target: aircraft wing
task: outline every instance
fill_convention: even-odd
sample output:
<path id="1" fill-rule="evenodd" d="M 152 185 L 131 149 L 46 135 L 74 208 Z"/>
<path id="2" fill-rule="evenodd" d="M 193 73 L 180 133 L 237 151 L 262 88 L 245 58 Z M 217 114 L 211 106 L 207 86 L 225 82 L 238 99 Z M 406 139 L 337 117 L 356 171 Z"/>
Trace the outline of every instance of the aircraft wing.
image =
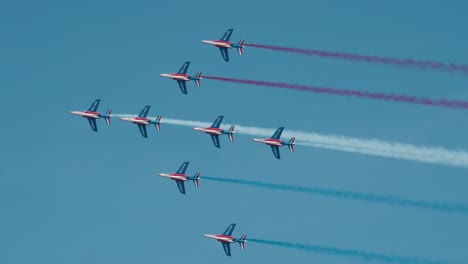
<path id="1" fill-rule="evenodd" d="M 176 173 L 179 174 L 185 174 L 185 172 L 189 164 L 189 162 L 184 162 L 177 171 Z"/>
<path id="2" fill-rule="evenodd" d="M 146 118 L 151 106 L 149 105 L 148 105 L 144 107 L 140 113 L 138 117 L 145 118 Z"/>
<path id="3" fill-rule="evenodd" d="M 176 180 L 177 185 L 179 190 L 182 194 L 185 194 L 185 189 L 184 182 L 179 180 Z"/>
<path id="4" fill-rule="evenodd" d="M 215 147 L 220 148 L 219 136 L 217 135 L 211 135 L 212 140 L 215 146 Z"/>
<path id="5" fill-rule="evenodd" d="M 179 85 L 179 87 L 181 91 L 183 94 L 187 94 L 186 81 L 177 81 Z"/>
<path id="6" fill-rule="evenodd" d="M 100 102 L 100 99 L 96 99 L 92 104 L 88 110 L 88 111 L 95 112 L 96 112 Z"/>
<path id="7" fill-rule="evenodd" d="M 97 132 L 98 130 L 97 128 L 96 119 L 92 118 L 88 118 L 89 123 L 91 128 L 92 128 L 93 131 Z"/>
<path id="8" fill-rule="evenodd" d="M 186 61 L 181 67 L 178 72 L 178 73 L 182 74 L 186 74 L 187 71 L 190 64 L 190 61 Z"/>
<path id="9" fill-rule="evenodd" d="M 223 116 L 218 116 L 216 120 L 215 120 L 211 126 L 213 128 L 219 128 L 223 119 Z"/>
<path id="10" fill-rule="evenodd" d="M 228 243 L 222 242 L 223 249 L 225 253 L 227 256 L 231 256 L 230 243 Z"/>
<path id="11" fill-rule="evenodd" d="M 147 138 L 147 132 L 146 125 L 142 125 L 138 124 L 138 127 L 143 137 Z"/>
<path id="12" fill-rule="evenodd" d="M 228 49 L 226 48 L 219 48 L 222 56 L 225 61 L 229 62 L 229 60 Z"/>
<path id="13" fill-rule="evenodd" d="M 278 159 L 280 159 L 280 154 L 279 147 L 277 146 L 271 146 L 271 148 L 275 157 Z"/>
<path id="14" fill-rule="evenodd" d="M 221 39 L 221 40 L 225 41 L 229 41 L 230 38 L 232 34 L 233 30 L 234 29 L 228 29 L 224 34 Z"/>
<path id="15" fill-rule="evenodd" d="M 275 132 L 271 138 L 274 139 L 278 139 L 280 138 L 283 131 L 284 127 L 279 127 Z"/>
<path id="16" fill-rule="evenodd" d="M 233 224 L 229 225 L 225 231 L 224 231 L 223 235 L 230 236 L 231 236 L 236 225 L 234 222 Z"/>

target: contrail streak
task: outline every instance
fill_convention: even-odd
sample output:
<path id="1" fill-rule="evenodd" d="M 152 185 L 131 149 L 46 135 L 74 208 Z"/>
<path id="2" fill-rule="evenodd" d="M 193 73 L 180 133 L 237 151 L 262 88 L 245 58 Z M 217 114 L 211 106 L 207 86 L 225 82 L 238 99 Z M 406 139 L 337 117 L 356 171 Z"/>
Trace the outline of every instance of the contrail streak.
<path id="1" fill-rule="evenodd" d="M 284 184 L 279 184 L 256 181 L 238 179 L 203 176 L 203 179 L 221 182 L 237 184 L 269 189 L 306 193 L 307 194 L 338 198 L 361 201 L 387 205 L 393 206 L 417 208 L 452 213 L 459 213 L 468 214 L 468 205 L 464 204 L 458 204 L 439 202 L 404 199 L 392 196 L 377 195 L 359 192 L 330 189 L 311 187 L 296 186 Z"/>
<path id="2" fill-rule="evenodd" d="M 313 133 L 315 132 L 293 131 L 284 130 L 283 137 L 296 137 L 296 145 L 353 153 L 358 153 L 367 155 L 384 157 L 435 164 L 457 167 L 468 168 L 468 152 L 461 150 L 450 150 L 440 147 L 434 147 L 413 145 L 393 142 L 388 142 L 376 139 L 368 139 L 348 137 L 340 135 Z M 234 124 L 225 124 L 220 127 L 227 130 L 231 125 L 236 125 L 235 133 L 253 136 L 270 137 L 276 129 L 272 128 L 264 128 L 245 126 Z M 163 117 L 161 123 L 181 126 L 194 127 L 208 127 L 213 123 L 207 122 L 167 118 Z M 114 114 L 111 116 L 122 117 L 126 117 L 137 116 L 133 114 Z"/>
<path id="3" fill-rule="evenodd" d="M 202 78 L 208 79 L 236 83 L 260 86 L 281 88 L 304 91 L 322 94 L 328 94 L 340 96 L 354 97 L 371 99 L 416 104 L 428 106 L 435 106 L 458 109 L 468 109 L 468 101 L 438 99 L 434 99 L 404 95 L 392 94 L 379 93 L 347 89 L 340 89 L 303 85 L 283 83 L 284 82 L 275 82 L 251 80 L 232 78 L 209 76 L 205 76 Z"/>
<path id="4" fill-rule="evenodd" d="M 351 249 L 343 249 L 335 247 L 330 247 L 297 243 L 288 242 L 284 241 L 280 241 L 250 238 L 248 241 L 276 246 L 296 249 L 303 250 L 324 254 L 337 256 L 358 258 L 368 260 L 373 260 L 385 262 L 390 263 L 400 263 L 431 264 L 447 264 L 451 262 L 439 261 L 422 258 L 408 257 L 393 255 L 362 251 Z"/>
<path id="5" fill-rule="evenodd" d="M 459 167 L 468 168 L 468 152 L 461 150 L 450 150 L 440 147 L 429 147 L 383 141 L 376 139 L 362 139 L 330 134 L 322 134 L 310 132 L 296 131 L 291 131 L 285 130 L 282 136 L 289 137 L 296 136 L 296 145 L 306 146 L 355 153 L 415 161 Z M 276 129 L 244 126 L 234 124 L 236 128 L 235 133 L 253 136 L 270 137 Z M 168 124 L 192 127 L 194 126 L 209 127 L 212 123 L 177 119 L 163 118 L 160 122 Z M 222 127 L 227 130 L 232 124 L 225 124 Z"/>
<path id="6" fill-rule="evenodd" d="M 468 65 L 449 63 L 445 63 L 429 61 L 424 61 L 409 59 L 405 59 L 385 57 L 374 56 L 354 54 L 336 52 L 317 50 L 275 46 L 256 44 L 248 44 L 244 43 L 245 46 L 271 50 L 295 53 L 312 56 L 316 56 L 328 58 L 343 59 L 343 60 L 354 61 L 383 64 L 398 66 L 418 68 L 421 69 L 429 69 L 448 72 L 457 72 L 465 74 L 468 74 Z"/>

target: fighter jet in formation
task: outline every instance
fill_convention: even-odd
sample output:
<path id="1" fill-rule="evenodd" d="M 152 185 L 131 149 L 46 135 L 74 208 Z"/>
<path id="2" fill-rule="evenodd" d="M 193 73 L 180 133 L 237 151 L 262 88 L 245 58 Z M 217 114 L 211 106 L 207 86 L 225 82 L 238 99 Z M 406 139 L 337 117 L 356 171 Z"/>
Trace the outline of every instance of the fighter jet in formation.
<path id="1" fill-rule="evenodd" d="M 284 127 L 279 127 L 275 132 L 271 138 L 263 139 L 252 139 L 256 142 L 264 143 L 265 144 L 271 146 L 274 156 L 278 159 L 280 159 L 280 154 L 279 147 L 286 146 L 284 145 L 288 146 L 290 151 L 294 152 L 295 137 L 292 137 L 289 142 L 290 143 L 287 143 L 280 139 L 281 135 L 283 131 Z"/>
<path id="2" fill-rule="evenodd" d="M 237 45 L 229 41 L 233 31 L 233 29 L 228 29 L 222 37 L 218 40 L 202 40 L 203 43 L 209 44 L 219 48 L 222 56 L 225 61 L 229 63 L 229 56 L 228 49 L 234 48 L 238 48 L 237 49 L 240 55 L 242 55 L 244 46 L 244 39 L 240 40 Z"/>
<path id="3" fill-rule="evenodd" d="M 199 188 L 200 173 L 198 170 L 193 177 L 191 177 L 185 174 L 185 172 L 189 164 L 189 162 L 184 162 L 177 171 L 178 172 L 172 173 L 160 173 L 158 174 L 159 176 L 168 178 L 174 180 L 177 184 L 179 190 L 182 194 L 186 194 L 184 182 L 187 181 L 193 181 L 195 186 L 195 187 Z"/>
<path id="4" fill-rule="evenodd" d="M 217 117 L 217 118 L 210 127 L 206 128 L 201 128 L 197 127 L 193 128 L 194 130 L 204 132 L 210 135 L 215 146 L 215 147 L 220 148 L 219 136 L 225 134 L 227 134 L 231 142 L 234 140 L 234 130 L 235 126 L 231 126 L 229 130 L 228 131 L 222 130 L 224 129 L 219 128 L 223 119 L 222 115 Z"/>
<path id="5" fill-rule="evenodd" d="M 195 77 L 193 77 L 187 74 L 187 71 L 190 65 L 190 61 L 186 61 L 181 67 L 177 73 L 174 73 L 170 74 L 164 73 L 160 74 L 161 77 L 170 78 L 177 81 L 180 89 L 183 94 L 187 94 L 187 91 L 186 82 L 192 80 L 196 82 L 197 87 L 200 87 L 201 84 L 200 81 L 202 79 L 201 74 L 201 72 L 198 72 Z"/>
<path id="6" fill-rule="evenodd" d="M 119 118 L 124 121 L 131 122 L 138 125 L 138 127 L 143 137 L 146 138 L 148 137 L 147 132 L 146 126 L 154 123 L 158 131 L 160 131 L 160 121 L 162 116 L 158 116 L 155 121 L 151 120 L 152 119 L 147 118 L 148 113 L 151 106 L 147 104 L 141 112 L 137 117 L 125 117 Z"/>
<path id="7" fill-rule="evenodd" d="M 245 244 L 247 235 L 245 233 L 240 239 L 232 236 L 231 235 L 236 225 L 234 222 L 233 224 L 229 225 L 227 229 L 225 230 L 223 234 L 214 235 L 210 234 L 204 234 L 204 236 L 209 238 L 214 239 L 222 243 L 223 249 L 225 253 L 227 256 L 231 256 L 231 252 L 230 245 L 232 243 L 239 243 L 242 250 L 246 249 L 245 248 Z"/>
<path id="8" fill-rule="evenodd" d="M 111 114 L 112 110 L 110 109 L 107 111 L 105 115 L 101 114 L 102 113 L 97 112 L 98 107 L 101 100 L 100 99 L 96 99 L 89 108 L 88 110 L 80 111 L 70 111 L 70 114 L 82 116 L 82 117 L 87 118 L 90 126 L 93 131 L 97 132 L 98 130 L 96 122 L 96 119 L 104 118 L 109 126 L 110 124 Z"/>

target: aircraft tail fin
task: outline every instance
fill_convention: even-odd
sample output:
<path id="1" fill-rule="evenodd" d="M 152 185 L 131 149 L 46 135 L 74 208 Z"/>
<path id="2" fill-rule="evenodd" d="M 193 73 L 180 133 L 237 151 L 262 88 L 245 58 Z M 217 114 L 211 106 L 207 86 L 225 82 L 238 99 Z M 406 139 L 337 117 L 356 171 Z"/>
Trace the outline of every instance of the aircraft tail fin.
<path id="1" fill-rule="evenodd" d="M 289 142 L 288 146 L 290 150 L 290 152 L 294 152 L 295 137 L 292 137 Z"/>
<path id="2" fill-rule="evenodd" d="M 239 55 L 242 55 L 243 54 L 244 40 L 245 39 L 241 39 L 237 45 L 237 49 L 239 53 Z"/>
<path id="3" fill-rule="evenodd" d="M 196 83 L 197 87 L 200 87 L 201 86 L 201 82 L 200 81 L 202 78 L 202 72 L 198 72 L 195 77 L 194 79 Z"/>
<path id="4" fill-rule="evenodd" d="M 112 109 L 110 109 L 106 112 L 105 119 L 107 124 L 110 125 L 111 123 L 111 117 Z"/>
<path id="5" fill-rule="evenodd" d="M 198 189 L 199 185 L 200 173 L 201 172 L 197 171 L 194 177 L 194 184 Z"/>
<path id="6" fill-rule="evenodd" d="M 244 250 L 245 248 L 245 242 L 247 242 L 246 238 L 247 236 L 247 234 L 244 234 L 241 238 L 239 242 L 241 249 Z"/>
<path id="7" fill-rule="evenodd" d="M 234 132 L 235 126 L 231 126 L 229 130 L 228 131 L 228 136 L 231 142 L 234 140 Z"/>
<path id="8" fill-rule="evenodd" d="M 160 131 L 160 121 L 162 117 L 160 114 L 156 119 L 155 124 L 157 131 Z"/>

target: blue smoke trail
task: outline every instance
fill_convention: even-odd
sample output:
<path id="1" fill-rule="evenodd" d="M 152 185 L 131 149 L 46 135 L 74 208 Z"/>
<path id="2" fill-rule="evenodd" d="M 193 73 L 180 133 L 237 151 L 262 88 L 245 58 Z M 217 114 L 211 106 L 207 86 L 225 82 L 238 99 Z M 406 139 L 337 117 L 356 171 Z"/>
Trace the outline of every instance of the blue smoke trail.
<path id="1" fill-rule="evenodd" d="M 309 251 L 313 252 L 330 255 L 359 258 L 367 260 L 374 260 L 391 263 L 403 263 L 407 264 L 411 263 L 418 264 L 447 264 L 450 262 L 432 260 L 423 258 L 407 257 L 370 252 L 362 251 L 351 249 L 344 249 L 333 247 L 329 247 L 314 245 L 295 243 L 280 241 L 268 240 L 251 238 L 247 241 L 277 246 Z"/>
<path id="2" fill-rule="evenodd" d="M 403 207 L 408 207 L 453 213 L 457 213 L 468 214 L 468 205 L 464 204 L 459 204 L 439 202 L 404 199 L 392 196 L 377 195 L 351 191 L 346 191 L 330 189 L 309 187 L 296 186 L 281 184 L 269 183 L 257 181 L 246 180 L 227 178 L 210 177 L 204 176 L 203 179 L 236 184 L 253 186 L 254 187 L 288 191 L 305 193 L 315 195 L 362 201 L 388 205 Z"/>

